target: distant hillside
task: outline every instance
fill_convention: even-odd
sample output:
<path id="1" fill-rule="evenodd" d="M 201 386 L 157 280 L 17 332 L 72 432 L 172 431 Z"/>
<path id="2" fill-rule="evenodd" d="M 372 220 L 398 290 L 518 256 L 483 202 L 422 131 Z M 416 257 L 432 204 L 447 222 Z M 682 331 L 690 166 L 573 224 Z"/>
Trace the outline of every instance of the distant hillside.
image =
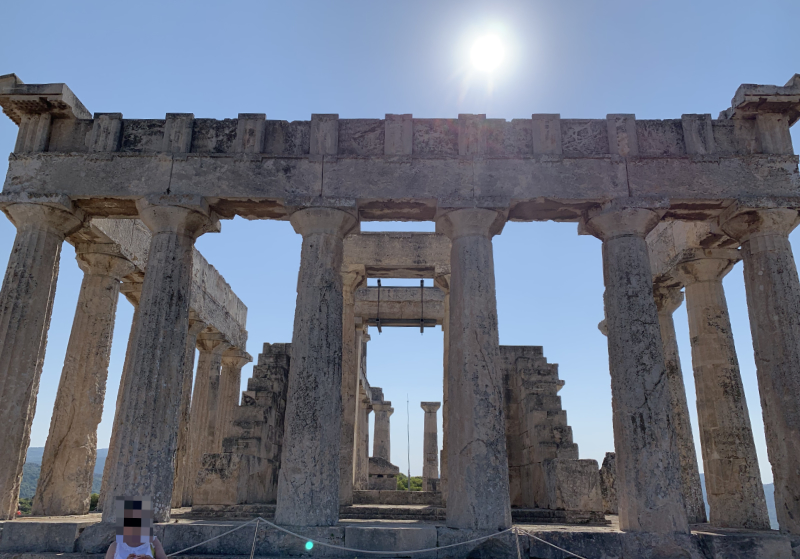
<path id="1" fill-rule="evenodd" d="M 765 499 L 771 526 L 772 529 L 777 530 L 778 526 L 775 502 L 774 497 L 774 484 L 764 484 Z M 704 501 L 707 515 L 710 514 L 710 511 L 706 494 L 704 474 L 700 473 Z"/>
<path id="2" fill-rule="evenodd" d="M 25 464 L 23 467 L 23 477 L 20 492 L 20 498 L 31 498 L 34 496 L 40 474 L 43 451 L 43 447 L 31 447 L 28 451 Z M 101 485 L 103 469 L 107 454 L 108 449 L 98 449 L 98 456 L 96 465 L 94 471 L 94 475 L 92 487 L 92 493 L 99 493 Z"/>
<path id="3" fill-rule="evenodd" d="M 43 456 L 44 447 L 29 447 L 26 457 L 26 461 L 29 463 L 33 463 L 41 465 Z M 104 467 L 108 452 L 107 448 L 97 450 L 97 461 L 93 472 L 102 476 Z"/>

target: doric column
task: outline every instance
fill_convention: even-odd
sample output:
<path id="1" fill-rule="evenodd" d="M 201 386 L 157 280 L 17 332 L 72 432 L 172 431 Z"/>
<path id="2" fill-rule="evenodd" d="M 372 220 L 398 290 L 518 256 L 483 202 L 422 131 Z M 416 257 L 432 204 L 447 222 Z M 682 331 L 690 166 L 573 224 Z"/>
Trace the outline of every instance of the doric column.
<path id="1" fill-rule="evenodd" d="M 485 209 L 469 208 L 453 210 L 437 218 L 436 229 L 451 239 L 451 277 L 447 384 L 448 388 L 448 475 L 447 526 L 452 528 L 475 529 L 505 529 L 511 525 L 508 464 L 505 439 L 505 427 L 502 372 L 499 367 L 499 348 L 493 254 L 491 237 L 502 229 L 505 217 L 501 212 Z"/>
<path id="2" fill-rule="evenodd" d="M 237 348 L 229 348 L 222 354 L 220 378 L 220 385 L 217 418 L 217 428 L 215 442 L 215 452 L 222 452 L 223 440 L 231 434 L 234 409 L 239 406 L 241 387 L 241 370 L 248 363 L 252 361 L 252 357 L 247 352 Z"/>
<path id="3" fill-rule="evenodd" d="M 130 371 L 124 381 L 121 413 L 125 426 L 117 440 L 119 456 L 103 509 L 103 520 L 112 521 L 116 518 L 112 499 L 117 495 L 146 495 L 152 498 L 155 521 L 163 522 L 169 519 L 173 488 L 174 468 L 188 331 L 193 249 L 195 238 L 219 224 L 203 200 L 193 196 L 165 196 L 137 200 L 140 217 L 152 232 L 146 273 L 144 281 L 138 318 L 134 326 Z"/>
<path id="4" fill-rule="evenodd" d="M 180 411 L 180 416 L 176 456 L 175 461 L 175 477 L 173 490 L 172 507 L 177 508 L 191 505 L 191 495 L 186 495 L 186 480 L 188 473 L 191 448 L 190 429 L 192 390 L 192 384 L 194 373 L 195 354 L 198 335 L 207 325 L 199 320 L 194 312 L 190 310 L 189 327 L 185 353 L 183 384 Z"/>
<path id="5" fill-rule="evenodd" d="M 356 461 L 355 465 L 354 486 L 354 490 L 367 490 L 369 486 L 369 415 L 372 410 L 370 406 L 370 400 L 366 397 L 359 398 L 358 419 L 358 428 L 356 444 L 357 448 Z"/>
<path id="6" fill-rule="evenodd" d="M 447 485 L 448 465 L 447 461 L 449 412 L 448 401 L 448 375 L 449 337 L 450 304 L 450 275 L 446 274 L 439 283 L 439 287 L 444 291 L 444 313 L 442 325 L 443 339 L 443 389 L 442 412 L 443 421 L 442 448 L 440 452 L 440 474 L 439 489 L 442 495 L 442 502 L 446 507 L 447 499 Z"/>
<path id="7" fill-rule="evenodd" d="M 301 260 L 297 286 L 298 292 L 292 343 L 292 355 L 288 384 L 284 442 L 278 484 L 276 522 L 280 524 L 308 526 L 334 525 L 338 520 L 340 452 L 341 437 L 342 325 L 343 308 L 341 271 L 344 236 L 357 225 L 357 220 L 349 213 L 335 208 L 306 208 L 294 212 L 290 219 L 295 231 L 303 236 Z"/>
<path id="8" fill-rule="evenodd" d="M 741 248 L 744 264 L 744 277 L 768 453 L 773 473 L 776 508 L 780 531 L 800 535 L 800 410 L 800 305 L 800 284 L 788 235 L 798 223 L 798 211 L 786 209 L 754 210 L 733 208 L 719 222 L 727 234 L 741 242 Z"/>
<path id="9" fill-rule="evenodd" d="M 425 411 L 423 441 L 423 487 L 425 491 L 432 491 L 436 489 L 434 480 L 437 480 L 439 476 L 438 467 L 438 430 L 437 411 L 441 407 L 441 403 L 437 402 L 421 402 L 421 408 Z"/>
<path id="10" fill-rule="evenodd" d="M 672 415 L 661 335 L 654 297 L 649 255 L 645 237 L 659 221 L 660 216 L 656 211 L 640 208 L 612 208 L 590 216 L 585 224 L 588 231 L 602 240 L 609 360 L 611 379 L 614 435 L 617 465 L 620 529 L 628 531 L 645 531 L 661 533 L 689 531 L 681 490 L 681 474 L 676 433 L 672 427 Z"/>
<path id="11" fill-rule="evenodd" d="M 132 354 L 134 327 L 139 317 L 139 303 L 141 296 L 143 283 L 139 282 L 129 281 L 121 285 L 120 290 L 134 307 L 134 309 L 124 362 L 117 394 L 114 419 L 108 453 L 105 464 L 97 507 L 97 512 L 102 512 L 111 481 L 118 462 L 119 452 L 119 445 L 116 441 L 124 428 L 124 418 L 121 414 L 123 395 L 123 391 L 130 366 Z"/>
<path id="12" fill-rule="evenodd" d="M 680 287 L 658 289 L 655 294 L 655 298 L 662 341 L 673 423 L 679 455 L 681 474 L 681 490 L 684 500 L 688 522 L 692 524 L 708 522 L 703 496 L 687 400 L 673 318 L 673 313 L 684 302 Z"/>
<path id="13" fill-rule="evenodd" d="M 357 336 L 357 330 L 354 313 L 354 291 L 364 280 L 364 275 L 355 271 L 347 271 L 342 274 L 343 284 L 342 369 L 342 383 L 341 387 L 342 405 L 339 501 L 341 505 L 353 505 L 354 468 L 355 454 L 355 441 L 359 371 L 360 336 Z"/>
<path id="14" fill-rule="evenodd" d="M 198 362 L 192 399 L 189 426 L 189 443 L 186 474 L 184 479 L 183 506 L 191 506 L 193 502 L 193 495 L 196 478 L 202 463 L 203 454 L 219 452 L 215 447 L 222 355 L 229 347 L 222 334 L 208 328 L 197 335 Z"/>
<path id="15" fill-rule="evenodd" d="M 77 247 L 76 259 L 84 273 L 69 341 L 42 460 L 41 471 L 33 504 L 33 514 L 52 516 L 85 514 L 89 512 L 91 491 L 97 450 L 97 428 L 102 416 L 111 346 L 121 279 L 135 271 L 135 266 L 120 255 L 115 244 L 82 244 Z"/>
<path id="16" fill-rule="evenodd" d="M 711 523 L 723 527 L 756 529 L 769 529 L 770 525 L 747 405 L 732 333 L 722 279 L 740 258 L 737 250 L 695 250 L 692 259 L 682 261 L 677 267 L 676 274 L 685 287 L 697 400 L 698 421 Z"/>
<path id="17" fill-rule="evenodd" d="M 61 247 L 65 237 L 78 229 L 83 219 L 67 198 L 48 198 L 46 204 L 26 203 L 15 203 L 4 195 L 1 208 L 18 228 L 0 294 L 0 403 L 0 508 L 0 519 L 12 519 L 16 514 L 23 467 L 30 439 L 30 431 L 35 409 L 56 285 Z"/>
<path id="18" fill-rule="evenodd" d="M 373 449 L 372 456 L 384 459 L 391 462 L 390 418 L 394 411 L 389 400 L 384 402 L 372 404 L 375 415 Z"/>

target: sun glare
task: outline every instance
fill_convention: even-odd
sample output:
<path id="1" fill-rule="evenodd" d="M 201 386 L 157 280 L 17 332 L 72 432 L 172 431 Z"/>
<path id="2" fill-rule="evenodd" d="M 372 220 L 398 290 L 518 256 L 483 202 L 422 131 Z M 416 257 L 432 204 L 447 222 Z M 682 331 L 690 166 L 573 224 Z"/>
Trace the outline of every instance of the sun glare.
<path id="1" fill-rule="evenodd" d="M 505 53 L 503 45 L 499 39 L 493 35 L 488 35 L 480 38 L 475 42 L 471 50 L 471 60 L 473 65 L 476 69 L 481 71 L 490 72 L 494 70 L 502 63 Z"/>

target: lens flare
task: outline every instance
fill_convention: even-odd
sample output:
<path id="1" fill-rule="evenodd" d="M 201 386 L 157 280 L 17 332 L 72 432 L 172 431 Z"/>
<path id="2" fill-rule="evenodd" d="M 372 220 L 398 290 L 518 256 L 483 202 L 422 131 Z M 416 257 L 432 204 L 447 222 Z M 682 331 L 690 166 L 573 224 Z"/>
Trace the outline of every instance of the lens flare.
<path id="1" fill-rule="evenodd" d="M 502 43 L 499 38 L 493 35 L 488 35 L 479 38 L 474 44 L 471 50 L 471 60 L 474 67 L 480 71 L 490 72 L 496 69 L 502 63 L 505 54 L 505 50 Z"/>
<path id="2" fill-rule="evenodd" d="M 307 541 L 305 545 L 306 550 L 310 550 L 313 549 L 314 545 L 312 541 Z"/>

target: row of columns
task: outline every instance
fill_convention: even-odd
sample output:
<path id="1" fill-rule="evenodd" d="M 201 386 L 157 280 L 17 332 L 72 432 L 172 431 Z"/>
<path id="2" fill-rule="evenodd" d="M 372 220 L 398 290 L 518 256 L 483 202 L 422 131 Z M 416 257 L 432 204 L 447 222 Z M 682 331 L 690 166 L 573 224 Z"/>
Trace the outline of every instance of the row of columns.
<path id="1" fill-rule="evenodd" d="M 681 461 L 668 370 L 645 237 L 662 216 L 653 209 L 612 207 L 587 217 L 585 227 L 602 241 L 621 529 L 634 531 L 687 532 L 688 523 L 682 490 Z M 197 236 L 215 226 L 215 219 L 202 200 L 143 199 L 136 202 L 141 218 L 153 232 L 148 265 L 129 345 L 115 425 L 125 425 L 114 433 L 104 497 L 104 520 L 114 517 L 110 499 L 119 494 L 152 495 L 156 520 L 169 519 L 182 412 L 190 328 L 189 304 L 192 246 Z M 491 236 L 501 230 L 505 216 L 496 210 L 469 208 L 450 211 L 437 218 L 437 229 L 452 240 L 446 375 L 447 525 L 455 528 L 502 529 L 511 525 L 501 379 L 496 365 L 499 349 Z M 344 236 L 357 225 L 355 215 L 336 208 L 307 208 L 292 213 L 291 222 L 303 239 L 286 414 L 286 435 L 278 486 L 277 522 L 298 525 L 331 525 L 338 517 L 342 439 L 343 281 L 340 271 Z M 748 300 L 769 456 L 773 469 L 779 522 L 783 531 L 800 534 L 800 399 L 800 284 L 787 235 L 798 222 L 795 210 L 771 209 L 734 211 L 721 222 L 724 232 L 741 242 Z M 7 449 L 0 472 L 2 514 L 12 516 L 34 408 L 62 242 L 81 225 L 81 215 L 68 204 L 25 204 L 9 204 L 5 209 L 19 229 L 0 296 L 0 365 L 4 371 L 0 391 L 4 398 L 2 448 Z M 698 299 L 701 312 L 690 319 L 694 333 L 710 328 L 717 341 L 693 345 L 704 390 L 724 379 L 728 390 L 739 390 L 738 369 L 730 360 L 732 340 L 720 325 L 709 324 L 709 313 L 719 319 L 723 302 L 719 267 L 705 265 L 688 268 L 687 300 Z M 743 480 L 758 479 L 757 463 L 750 457 L 731 459 L 724 454 L 737 443 L 719 437 L 709 428 L 707 472 L 736 468 Z M 747 434 L 746 405 L 741 398 L 738 410 L 709 406 L 707 422 L 739 419 L 738 432 Z M 755 480 L 744 494 L 758 493 Z M 722 486 L 717 493 L 724 499 L 728 490 Z M 703 399 L 714 400 L 713 390 Z"/>

